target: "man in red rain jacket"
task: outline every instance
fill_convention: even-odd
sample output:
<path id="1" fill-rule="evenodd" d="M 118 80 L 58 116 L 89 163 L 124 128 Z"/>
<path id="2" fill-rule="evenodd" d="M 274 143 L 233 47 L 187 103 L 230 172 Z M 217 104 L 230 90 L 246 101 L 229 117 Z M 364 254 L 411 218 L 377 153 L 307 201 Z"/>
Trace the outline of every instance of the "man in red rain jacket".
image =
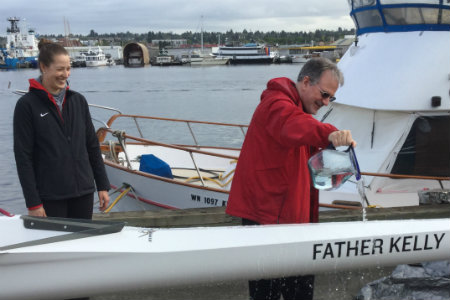
<path id="1" fill-rule="evenodd" d="M 228 214 L 242 218 L 242 225 L 303 223 L 318 222 L 318 191 L 312 188 L 307 163 L 308 159 L 320 148 L 324 148 L 330 143 L 337 147 L 356 143 L 348 130 L 339 130 L 330 124 L 323 123 L 312 117 L 321 107 L 335 100 L 334 94 L 343 82 L 343 75 L 334 63 L 324 58 L 310 59 L 301 70 L 296 83 L 287 78 L 276 78 L 269 81 L 266 89 L 261 96 L 261 101 L 254 113 L 241 151 L 232 184 L 226 211 Z M 313 295 L 314 276 L 309 275 L 276 279 L 249 281 L 251 299 L 279 299 L 282 293 L 285 300 L 298 299 L 312 299 Z"/>

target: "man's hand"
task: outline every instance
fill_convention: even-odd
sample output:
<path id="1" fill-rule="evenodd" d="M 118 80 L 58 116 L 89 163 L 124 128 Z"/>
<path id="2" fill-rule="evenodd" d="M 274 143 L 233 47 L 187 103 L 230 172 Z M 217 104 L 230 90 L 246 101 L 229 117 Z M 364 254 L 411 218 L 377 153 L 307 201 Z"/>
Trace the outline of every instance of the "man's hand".
<path id="1" fill-rule="evenodd" d="M 334 147 L 344 146 L 348 146 L 351 145 L 354 147 L 356 147 L 357 142 L 353 140 L 350 130 L 339 130 L 333 132 L 328 136 L 328 140 L 332 143 Z"/>
<path id="2" fill-rule="evenodd" d="M 28 214 L 29 216 L 42 217 L 47 217 L 45 210 L 43 207 L 43 206 L 40 207 L 36 209 L 30 210 L 28 210 Z"/>
<path id="3" fill-rule="evenodd" d="M 98 193 L 99 203 L 100 203 L 99 207 L 100 211 L 103 211 L 108 207 L 110 199 L 108 192 L 109 191 L 99 191 Z"/>

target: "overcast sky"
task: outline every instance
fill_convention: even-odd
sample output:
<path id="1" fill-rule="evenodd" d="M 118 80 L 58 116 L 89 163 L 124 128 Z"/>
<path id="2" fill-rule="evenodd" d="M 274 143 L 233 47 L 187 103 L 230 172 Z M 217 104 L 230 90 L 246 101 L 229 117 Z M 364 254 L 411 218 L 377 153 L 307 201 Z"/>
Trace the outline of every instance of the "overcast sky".
<path id="1" fill-rule="evenodd" d="M 69 23 L 71 33 L 86 35 L 93 29 L 98 33 L 112 33 L 129 31 L 133 33 L 145 33 L 149 31 L 157 31 L 181 33 L 187 31 L 200 31 L 203 15 L 203 27 L 205 31 L 224 32 L 228 30 L 241 31 L 245 29 L 249 31 L 282 31 L 313 31 L 317 29 L 323 29 L 336 30 L 340 27 L 344 29 L 350 29 L 354 27 L 353 23 L 349 15 L 347 0 L 194 0 L 88 0 L 41 0 L 37 1 L 23 0 L 2 1 L 0 27 L 0 36 L 6 36 L 6 27 L 10 25 L 6 19 L 13 16 L 25 19 L 28 26 L 35 29 L 38 34 L 65 34 L 64 19 Z"/>

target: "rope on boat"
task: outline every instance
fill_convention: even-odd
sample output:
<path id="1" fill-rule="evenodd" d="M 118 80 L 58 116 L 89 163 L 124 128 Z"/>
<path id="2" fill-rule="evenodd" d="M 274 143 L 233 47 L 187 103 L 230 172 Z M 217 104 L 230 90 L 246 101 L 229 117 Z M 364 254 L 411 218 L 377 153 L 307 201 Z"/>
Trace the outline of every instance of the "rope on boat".
<path id="1" fill-rule="evenodd" d="M 109 213 L 114 206 L 119 202 L 119 200 L 123 198 L 123 196 L 127 194 L 131 190 L 134 194 L 134 190 L 131 185 L 127 184 L 128 183 L 123 183 L 123 185 L 115 190 L 109 195 L 111 195 L 119 191 L 124 188 L 125 188 L 117 197 L 109 206 L 107 209 L 105 209 L 104 213 Z"/>
<path id="2" fill-rule="evenodd" d="M 121 130 L 117 130 L 113 132 L 112 135 L 117 138 L 124 152 L 125 156 L 128 166 L 129 169 L 131 169 L 131 165 L 125 145 L 126 135 L 125 131 Z"/>
<path id="3" fill-rule="evenodd" d="M 219 180 L 224 181 L 228 178 L 230 178 L 226 181 L 225 186 L 229 184 L 232 180 L 234 176 L 235 169 L 234 167 L 231 171 L 227 172 L 225 176 L 222 174 L 219 175 Z M 230 164 L 234 164 L 236 165 L 238 160 L 237 159 L 230 161 Z"/>
<path id="4" fill-rule="evenodd" d="M 116 149 L 116 143 L 112 142 L 114 141 L 109 140 L 108 142 L 109 150 L 110 157 L 117 163 L 119 163 L 119 160 L 118 155 Z"/>

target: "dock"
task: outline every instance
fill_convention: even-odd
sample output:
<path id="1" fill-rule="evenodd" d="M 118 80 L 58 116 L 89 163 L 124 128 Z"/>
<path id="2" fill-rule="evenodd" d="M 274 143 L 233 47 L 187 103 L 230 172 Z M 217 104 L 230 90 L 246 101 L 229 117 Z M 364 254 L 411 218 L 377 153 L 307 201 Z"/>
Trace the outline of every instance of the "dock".
<path id="1" fill-rule="evenodd" d="M 166 210 L 157 212 L 147 211 L 100 214 L 94 214 L 94 220 L 117 221 L 125 221 L 129 226 L 166 228 L 167 227 L 190 227 L 199 226 L 203 227 L 214 226 L 235 226 L 240 225 L 240 219 L 225 214 L 225 207 L 190 209 L 182 210 Z M 162 287 L 157 289 L 139 290 L 96 296 L 91 296 L 91 300 L 154 300 L 158 299 L 171 300 L 183 300 L 187 299 L 206 300 L 212 299 L 219 300 L 249 300 L 247 281 L 239 281 L 221 282 L 198 285 L 171 287 Z M 352 300 L 363 286 L 370 282 L 391 274 L 394 267 L 382 267 L 384 268 L 358 269 L 349 271 L 320 274 L 316 275 L 314 300 L 332 299 Z M 372 220 L 425 219 L 450 218 L 450 204 L 435 205 L 389 208 L 366 208 L 366 220 Z M 319 222 L 337 222 L 362 220 L 362 209 L 354 210 L 333 210 L 320 212 Z"/>
<path id="2" fill-rule="evenodd" d="M 169 227 L 224 226 L 235 226 L 240 225 L 240 219 L 226 214 L 224 207 L 214 207 L 210 208 L 191 209 L 177 210 L 145 211 L 119 212 L 114 212 L 106 214 L 94 214 L 94 220 L 115 221 L 126 221 L 128 226 L 145 227 L 152 227 L 165 228 Z M 383 220 L 416 219 L 445 218 L 450 217 L 450 204 L 440 204 L 438 205 L 430 205 L 388 208 L 366 208 L 366 216 L 368 220 Z M 321 211 L 319 215 L 319 222 L 329 222 L 358 221 L 362 220 L 362 209 L 352 209 L 350 210 L 335 210 Z"/>

